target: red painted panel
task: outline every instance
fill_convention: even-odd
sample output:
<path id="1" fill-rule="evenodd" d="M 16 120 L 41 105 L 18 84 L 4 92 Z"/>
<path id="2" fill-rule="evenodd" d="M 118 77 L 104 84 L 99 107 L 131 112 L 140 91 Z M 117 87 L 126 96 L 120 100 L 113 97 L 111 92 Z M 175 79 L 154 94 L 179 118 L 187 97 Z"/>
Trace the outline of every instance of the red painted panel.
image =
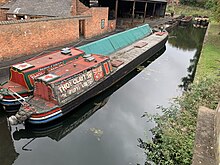
<path id="1" fill-rule="evenodd" d="M 108 61 L 109 67 L 110 67 L 110 71 L 111 73 L 113 69 L 110 61 Z"/>
<path id="2" fill-rule="evenodd" d="M 108 75 L 110 73 L 107 61 L 105 64 L 104 62 L 104 66 L 106 75 Z"/>
<path id="3" fill-rule="evenodd" d="M 10 80 L 23 86 L 27 88 L 28 88 L 28 87 L 25 80 L 23 73 L 19 73 L 19 72 L 12 69 L 10 69 L 11 75 Z"/>

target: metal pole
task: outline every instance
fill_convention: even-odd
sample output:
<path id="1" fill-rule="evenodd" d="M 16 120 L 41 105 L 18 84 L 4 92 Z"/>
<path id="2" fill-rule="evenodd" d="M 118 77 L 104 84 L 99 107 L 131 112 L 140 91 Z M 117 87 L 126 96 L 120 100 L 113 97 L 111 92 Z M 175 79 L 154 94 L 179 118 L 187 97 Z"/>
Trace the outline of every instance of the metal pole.
<path id="1" fill-rule="evenodd" d="M 155 15 L 155 11 L 156 3 L 154 3 L 153 13 L 152 17 L 153 16 Z"/>
<path id="2" fill-rule="evenodd" d="M 115 9 L 115 19 L 117 20 L 118 7 L 118 0 L 116 0 Z"/>
<path id="3" fill-rule="evenodd" d="M 145 8 L 144 13 L 143 24 L 145 21 L 147 8 L 147 2 L 145 4 Z"/>
<path id="4" fill-rule="evenodd" d="M 136 1 L 134 0 L 133 3 L 132 18 L 132 24 L 133 26 L 134 17 L 135 5 Z"/>

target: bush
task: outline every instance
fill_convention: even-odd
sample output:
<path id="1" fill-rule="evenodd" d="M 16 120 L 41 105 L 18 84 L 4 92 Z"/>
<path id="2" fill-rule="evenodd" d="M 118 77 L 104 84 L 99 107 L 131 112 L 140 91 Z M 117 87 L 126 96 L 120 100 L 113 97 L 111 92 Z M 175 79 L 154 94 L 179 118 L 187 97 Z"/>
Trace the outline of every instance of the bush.
<path id="1" fill-rule="evenodd" d="M 220 98 L 220 85 L 219 81 L 210 79 L 205 79 L 191 85 L 187 92 L 184 93 L 182 97 L 176 98 L 169 108 L 158 107 L 162 110 L 163 115 L 150 115 L 146 113 L 145 116 L 147 116 L 152 120 L 156 122 L 156 125 L 151 131 L 153 135 L 153 141 L 145 142 L 139 138 L 140 146 L 146 150 L 147 160 L 147 164 L 153 162 L 158 165 L 161 164 L 175 165 L 177 164 L 186 165 L 191 164 L 193 152 L 193 146 L 195 135 L 196 123 L 198 107 L 201 105 L 214 109 L 215 109 Z"/>
<path id="2" fill-rule="evenodd" d="M 212 9 L 217 5 L 217 1 L 215 0 L 209 0 L 205 3 L 204 7 L 207 9 Z"/>

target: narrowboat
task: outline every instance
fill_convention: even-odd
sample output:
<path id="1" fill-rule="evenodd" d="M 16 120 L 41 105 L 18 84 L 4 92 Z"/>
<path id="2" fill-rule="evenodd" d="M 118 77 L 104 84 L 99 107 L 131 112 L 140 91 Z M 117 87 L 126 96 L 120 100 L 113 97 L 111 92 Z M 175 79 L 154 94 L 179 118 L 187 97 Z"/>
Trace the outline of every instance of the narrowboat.
<path id="1" fill-rule="evenodd" d="M 59 67 L 84 55 L 84 52 L 78 49 L 74 48 L 63 48 L 62 50 L 57 51 L 47 54 L 32 58 L 23 62 L 13 65 L 9 68 L 10 72 L 9 80 L 3 83 L 0 83 L 0 103 L 7 112 L 12 112 L 19 108 L 21 104 L 21 102 L 25 100 L 29 96 L 33 94 L 33 90 L 34 78 L 35 78 L 44 74 Z"/>
<path id="2" fill-rule="evenodd" d="M 189 25 L 192 21 L 193 17 L 191 16 L 187 16 L 183 17 L 180 21 L 180 25 L 183 26 Z"/>
<path id="3" fill-rule="evenodd" d="M 34 79 L 35 83 L 33 97 L 23 103 L 16 115 L 9 118 L 9 122 L 12 124 L 17 124 L 25 121 L 31 124 L 44 124 L 55 120 L 65 115 L 89 99 L 102 92 L 117 82 L 142 63 L 164 48 L 166 42 L 168 37 L 168 32 L 156 32 L 116 52 L 106 56 L 95 54 L 86 54 L 81 58 L 75 60 L 65 65 Z"/>
<path id="4" fill-rule="evenodd" d="M 207 27 L 209 23 L 209 18 L 206 16 L 203 17 L 199 16 L 200 17 L 195 17 L 193 24 L 193 26 L 197 28 L 197 27 L 202 28 L 207 28 Z"/>

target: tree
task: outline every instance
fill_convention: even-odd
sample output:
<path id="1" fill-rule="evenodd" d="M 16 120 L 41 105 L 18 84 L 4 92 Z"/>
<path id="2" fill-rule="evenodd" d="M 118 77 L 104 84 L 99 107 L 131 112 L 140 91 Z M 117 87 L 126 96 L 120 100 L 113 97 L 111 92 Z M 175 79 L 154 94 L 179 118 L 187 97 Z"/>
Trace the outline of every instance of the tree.
<path id="1" fill-rule="evenodd" d="M 214 0 L 217 2 L 215 8 L 214 17 L 216 21 L 220 22 L 220 1 L 218 0 Z"/>

